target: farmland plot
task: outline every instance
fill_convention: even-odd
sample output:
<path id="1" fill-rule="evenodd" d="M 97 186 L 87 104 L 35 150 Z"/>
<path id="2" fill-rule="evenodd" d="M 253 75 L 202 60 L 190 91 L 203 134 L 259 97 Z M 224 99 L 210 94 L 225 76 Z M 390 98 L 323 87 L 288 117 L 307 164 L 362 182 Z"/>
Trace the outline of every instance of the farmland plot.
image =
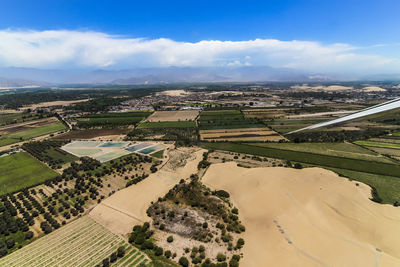
<path id="1" fill-rule="evenodd" d="M 147 121 L 152 122 L 157 122 L 176 121 L 191 121 L 195 120 L 199 113 L 199 111 L 197 110 L 181 110 L 179 111 L 157 111 L 152 114 L 147 120 Z"/>
<path id="2" fill-rule="evenodd" d="M 40 120 L 37 120 L 26 122 L 0 127 L 0 146 L 8 145 L 11 144 L 16 143 L 23 140 L 28 140 L 40 136 L 60 131 L 67 129 L 63 124 L 56 119 L 57 118 L 51 117 L 53 118 L 48 118 Z"/>
<path id="3" fill-rule="evenodd" d="M 257 119 L 249 119 L 244 117 L 240 110 L 219 110 L 217 111 L 205 111 L 201 113 L 198 121 L 200 130 L 200 134 L 201 140 L 208 141 L 277 141 L 286 139 L 268 128 L 261 122 Z"/>
<path id="4" fill-rule="evenodd" d="M 124 246 L 128 252 L 127 257 L 134 249 L 125 240 L 109 231 L 88 216 L 84 216 L 53 232 L 1 259 L 0 260 L 0 266 L 30 266 L 34 267 L 41 266 L 94 266 L 101 263 L 103 259 L 109 257 L 111 253 L 116 252 L 119 246 Z M 135 251 L 136 258 L 141 260 L 136 264 L 149 259 L 145 255 L 138 251 Z M 125 260 L 132 259 L 130 257 Z M 123 257 L 120 261 L 122 263 Z"/>

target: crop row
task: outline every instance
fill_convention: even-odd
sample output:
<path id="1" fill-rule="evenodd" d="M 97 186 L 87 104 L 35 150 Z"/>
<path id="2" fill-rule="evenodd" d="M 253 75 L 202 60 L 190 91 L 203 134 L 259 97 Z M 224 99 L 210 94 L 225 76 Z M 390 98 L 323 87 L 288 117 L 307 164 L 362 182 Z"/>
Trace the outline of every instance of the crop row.
<path id="1" fill-rule="evenodd" d="M 50 234 L 45 236 L 10 255 L 0 260 L 0 266 L 52 266 L 56 265 L 69 266 L 93 266 L 104 258 L 109 256 L 113 252 L 120 246 L 129 246 L 129 244 L 119 237 L 113 234 L 90 218 L 85 216 Z"/>

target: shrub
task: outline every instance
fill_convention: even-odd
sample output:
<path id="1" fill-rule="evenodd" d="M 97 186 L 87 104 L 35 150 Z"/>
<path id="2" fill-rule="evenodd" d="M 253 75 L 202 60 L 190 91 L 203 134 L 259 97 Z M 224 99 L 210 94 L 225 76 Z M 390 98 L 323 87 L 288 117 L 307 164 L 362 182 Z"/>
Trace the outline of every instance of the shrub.
<path id="1" fill-rule="evenodd" d="M 169 259 L 172 255 L 171 251 L 169 250 L 167 250 L 167 252 L 166 250 L 164 254 L 167 259 Z"/>
<path id="2" fill-rule="evenodd" d="M 299 163 L 295 163 L 294 166 L 295 169 L 301 169 L 304 167 Z"/>
<path id="3" fill-rule="evenodd" d="M 25 233 L 25 239 L 27 240 L 32 238 L 34 234 L 33 233 L 32 231 L 29 231 Z"/>
<path id="4" fill-rule="evenodd" d="M 163 249 L 160 247 L 155 247 L 154 254 L 157 256 L 161 256 L 163 253 Z"/>
<path id="5" fill-rule="evenodd" d="M 218 262 L 222 262 L 226 260 L 226 256 L 222 253 L 218 253 L 217 256 L 217 258 Z"/>
<path id="6" fill-rule="evenodd" d="M 169 243 L 172 243 L 174 239 L 173 240 L 173 236 L 169 236 L 167 239 L 168 244 Z"/>
<path id="7" fill-rule="evenodd" d="M 117 256 L 119 257 L 123 257 L 125 254 L 125 247 L 124 246 L 120 246 L 117 251 Z"/>
<path id="8" fill-rule="evenodd" d="M 179 264 L 184 267 L 188 267 L 189 266 L 189 262 L 187 258 L 185 257 L 181 257 L 179 260 Z"/>
<path id="9" fill-rule="evenodd" d="M 243 238 L 239 238 L 237 242 L 236 248 L 241 249 L 245 243 L 244 239 Z"/>
<path id="10" fill-rule="evenodd" d="M 230 196 L 230 194 L 224 190 L 217 190 L 215 193 L 217 196 L 225 198 L 229 198 Z"/>
<path id="11" fill-rule="evenodd" d="M 115 252 L 111 254 L 110 258 L 110 262 L 115 262 L 117 259 L 117 255 Z"/>
<path id="12" fill-rule="evenodd" d="M 103 259 L 102 264 L 103 267 L 107 267 L 111 264 L 109 264 L 109 259 L 107 258 L 105 259 Z"/>
<path id="13" fill-rule="evenodd" d="M 0 251 L 0 257 L 4 257 L 7 253 L 7 250 L 5 248 L 1 248 Z"/>
<path id="14" fill-rule="evenodd" d="M 14 247 L 15 243 L 15 242 L 13 238 L 9 238 L 7 239 L 6 240 L 6 245 L 8 249 L 10 249 Z"/>

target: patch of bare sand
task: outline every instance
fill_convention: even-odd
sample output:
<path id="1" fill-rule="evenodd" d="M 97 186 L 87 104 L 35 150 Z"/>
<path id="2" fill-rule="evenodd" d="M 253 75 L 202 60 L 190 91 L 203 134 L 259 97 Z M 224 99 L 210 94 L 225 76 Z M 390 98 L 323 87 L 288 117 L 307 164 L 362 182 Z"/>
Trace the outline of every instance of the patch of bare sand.
<path id="1" fill-rule="evenodd" d="M 202 159 L 202 155 L 205 150 L 196 148 L 179 148 L 174 150 L 169 151 L 169 161 L 158 171 L 152 174 L 147 178 L 135 185 L 130 186 L 117 192 L 103 201 L 90 212 L 90 216 L 116 234 L 127 234 L 131 232 L 133 226 L 150 220 L 147 216 L 146 211 L 150 204 L 158 198 L 164 196 L 181 178 L 187 178 L 192 174 L 197 172 L 197 165 Z"/>
<path id="2" fill-rule="evenodd" d="M 356 183 L 340 177 L 334 173 L 320 168 L 310 168 L 300 170 L 288 168 L 259 168 L 249 169 L 237 167 L 235 163 L 212 164 L 203 178 L 204 184 L 214 189 L 223 189 L 230 192 L 233 202 L 239 209 L 241 219 L 247 228 L 244 237 L 246 243 L 243 250 L 244 258 L 240 264 L 244 266 L 361 266 L 400 266 L 400 209 L 388 205 L 380 205 L 369 200 L 370 194 L 370 189 L 366 184 Z"/>
<path id="3" fill-rule="evenodd" d="M 158 94 L 161 94 L 171 96 L 177 96 L 190 94 L 191 93 L 184 90 L 166 90 L 168 91 L 164 91 Z"/>
<path id="4" fill-rule="evenodd" d="M 351 90 L 355 89 L 353 87 L 337 85 L 323 86 L 312 86 L 305 84 L 301 85 L 299 85 L 291 86 L 292 89 L 308 91 L 310 90 L 313 91 L 339 91 L 347 90 Z"/>
<path id="5" fill-rule="evenodd" d="M 91 99 L 81 99 L 83 100 L 78 100 L 62 101 L 58 101 L 44 102 L 27 106 L 21 108 L 22 110 L 40 108 L 44 107 L 61 106 L 68 106 L 72 104 L 89 101 Z"/>
<path id="6" fill-rule="evenodd" d="M 366 92 L 385 92 L 386 90 L 386 89 L 376 86 L 366 86 L 368 87 L 364 87 L 362 90 Z"/>

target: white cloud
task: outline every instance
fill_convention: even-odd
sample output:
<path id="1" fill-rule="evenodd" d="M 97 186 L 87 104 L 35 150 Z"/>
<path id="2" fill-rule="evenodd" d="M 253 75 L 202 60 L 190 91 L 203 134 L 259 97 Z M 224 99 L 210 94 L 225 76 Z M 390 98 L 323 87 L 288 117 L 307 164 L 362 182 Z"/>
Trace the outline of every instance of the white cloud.
<path id="1" fill-rule="evenodd" d="M 83 67 L 98 68 L 160 67 L 169 66 L 256 66 L 287 67 L 318 72 L 345 72 L 382 71 L 399 69 L 399 59 L 394 59 L 372 54 L 367 54 L 365 48 L 360 48 L 347 44 L 324 44 L 308 41 L 283 41 L 272 39 L 259 39 L 244 41 L 220 41 L 216 40 L 195 42 L 177 42 L 166 38 L 154 39 L 130 38 L 110 35 L 99 32 L 65 31 L 24 31 L 0 30 L 0 66 L 52 68 L 79 68 Z"/>

